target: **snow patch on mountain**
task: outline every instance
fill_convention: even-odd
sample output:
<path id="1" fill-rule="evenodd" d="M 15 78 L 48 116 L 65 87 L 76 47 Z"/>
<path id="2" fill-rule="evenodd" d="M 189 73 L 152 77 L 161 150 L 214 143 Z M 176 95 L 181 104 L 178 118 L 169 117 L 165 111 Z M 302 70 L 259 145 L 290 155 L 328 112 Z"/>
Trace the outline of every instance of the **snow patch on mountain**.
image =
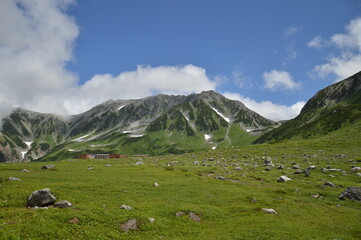
<path id="1" fill-rule="evenodd" d="M 143 137 L 145 135 L 129 135 L 130 138 L 136 138 Z"/>
<path id="2" fill-rule="evenodd" d="M 81 140 L 89 136 L 91 134 L 87 134 L 85 135 L 80 137 L 73 140 L 71 141 L 74 142 L 78 142 L 83 141 Z"/>
<path id="3" fill-rule="evenodd" d="M 26 142 L 24 142 L 28 147 L 30 150 L 31 145 L 33 142 L 24 141 Z"/>
<path id="4" fill-rule="evenodd" d="M 125 107 L 125 105 L 121 106 L 117 109 L 118 111 Z"/>
<path id="5" fill-rule="evenodd" d="M 210 135 L 206 134 L 204 136 L 205 140 L 208 140 L 212 137 Z"/>
<path id="6" fill-rule="evenodd" d="M 213 110 L 220 116 L 228 123 L 230 122 L 230 119 L 226 117 L 222 114 L 216 109 L 212 107 Z"/>

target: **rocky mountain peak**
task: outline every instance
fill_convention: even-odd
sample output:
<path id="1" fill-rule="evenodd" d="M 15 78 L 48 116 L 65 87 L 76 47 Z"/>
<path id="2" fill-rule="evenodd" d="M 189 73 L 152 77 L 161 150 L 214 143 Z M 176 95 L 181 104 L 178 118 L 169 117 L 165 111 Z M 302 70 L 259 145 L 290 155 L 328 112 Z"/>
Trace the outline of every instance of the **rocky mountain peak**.
<path id="1" fill-rule="evenodd" d="M 333 84 L 317 92 L 305 105 L 301 111 L 301 113 L 309 110 L 310 109 L 316 109 L 322 107 L 331 107 L 335 105 L 340 102 L 344 101 L 348 103 L 361 103 L 361 71 L 342 81 Z"/>

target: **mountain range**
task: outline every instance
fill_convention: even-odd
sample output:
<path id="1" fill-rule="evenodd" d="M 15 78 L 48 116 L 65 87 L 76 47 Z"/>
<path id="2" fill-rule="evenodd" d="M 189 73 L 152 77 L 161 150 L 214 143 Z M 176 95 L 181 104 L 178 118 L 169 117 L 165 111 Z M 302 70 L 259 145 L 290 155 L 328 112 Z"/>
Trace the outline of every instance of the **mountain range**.
<path id="1" fill-rule="evenodd" d="M 199 94 L 193 94 L 186 96 L 160 95 L 140 99 L 118 100 L 109 100 L 81 114 L 70 116 L 63 116 L 33 112 L 25 109 L 17 108 L 8 116 L 2 120 L 2 129 L 0 133 L 0 162 L 36 161 L 51 161 L 69 158 L 75 158 L 84 153 L 114 153 L 130 155 L 141 154 L 157 155 L 166 154 L 176 154 L 195 151 L 269 142 L 269 143 L 293 139 L 315 138 L 348 127 L 361 129 L 361 72 L 342 81 L 331 85 L 321 90 L 307 102 L 297 117 L 287 121 L 275 122 L 265 118 L 249 109 L 241 102 L 227 99 L 220 94 L 213 91 L 205 91 Z"/>
<path id="2" fill-rule="evenodd" d="M 2 120 L 2 128 L 0 136 L 0 161 L 7 162 L 44 160 L 56 160 L 66 158 L 73 158 L 85 153 L 116 153 L 132 155 L 137 154 L 148 154 L 153 155 L 185 152 L 245 144 L 249 144 L 253 141 L 263 132 L 276 127 L 276 123 L 252 111 L 239 101 L 229 100 L 220 94 L 213 91 L 206 91 L 199 94 L 193 94 L 186 96 L 177 96 L 159 95 L 141 99 L 123 100 L 110 100 L 97 106 L 82 114 L 71 116 L 62 116 L 51 114 L 38 113 L 19 108 L 15 109 L 10 115 Z"/>

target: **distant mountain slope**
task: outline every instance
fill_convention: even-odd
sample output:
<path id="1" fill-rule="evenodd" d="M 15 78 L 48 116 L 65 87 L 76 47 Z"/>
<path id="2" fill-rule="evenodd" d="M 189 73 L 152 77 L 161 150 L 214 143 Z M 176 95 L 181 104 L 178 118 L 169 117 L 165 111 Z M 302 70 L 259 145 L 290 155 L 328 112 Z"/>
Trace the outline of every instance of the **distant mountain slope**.
<path id="1" fill-rule="evenodd" d="M 272 141 L 279 141 L 294 138 L 311 138 L 327 134 L 332 131 L 338 130 L 349 125 L 353 125 L 360 124 L 361 120 L 361 72 L 360 72 L 340 82 L 331 85 L 321 90 L 307 102 L 297 117 L 282 124 L 282 126 L 267 133 L 255 141 L 255 143 L 260 143 Z"/>
<path id="2" fill-rule="evenodd" d="M 121 100 L 110 100 L 97 106 L 82 114 L 64 117 L 51 114 L 37 113 L 22 109 L 17 109 L 9 116 L 1 121 L 3 128 L 0 134 L 0 161 L 23 161 L 39 159 L 52 160 L 74 157 L 86 152 L 115 152 L 125 154 L 154 154 L 177 153 L 235 145 L 250 144 L 256 137 L 254 131 L 261 132 L 273 127 L 275 123 L 246 108 L 242 103 L 228 99 L 212 90 L 198 94 L 194 94 L 187 96 L 176 96 L 160 95 L 141 99 Z"/>

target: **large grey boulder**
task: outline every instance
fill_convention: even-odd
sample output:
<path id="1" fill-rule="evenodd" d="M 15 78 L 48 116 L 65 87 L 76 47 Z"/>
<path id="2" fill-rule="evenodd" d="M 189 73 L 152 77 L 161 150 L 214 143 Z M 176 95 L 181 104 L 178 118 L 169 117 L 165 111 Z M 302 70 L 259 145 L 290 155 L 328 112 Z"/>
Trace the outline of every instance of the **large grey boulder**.
<path id="1" fill-rule="evenodd" d="M 361 187 L 357 187 L 353 186 L 352 187 L 348 187 L 345 191 L 340 194 L 338 198 L 342 200 L 345 200 L 343 199 L 348 198 L 352 200 L 361 201 Z"/>
<path id="2" fill-rule="evenodd" d="M 27 202 L 27 206 L 32 207 L 38 206 L 39 207 L 48 206 L 54 204 L 55 200 L 56 202 L 56 197 L 52 195 L 49 188 L 45 188 L 45 189 L 38 190 L 33 192 L 29 197 Z"/>

